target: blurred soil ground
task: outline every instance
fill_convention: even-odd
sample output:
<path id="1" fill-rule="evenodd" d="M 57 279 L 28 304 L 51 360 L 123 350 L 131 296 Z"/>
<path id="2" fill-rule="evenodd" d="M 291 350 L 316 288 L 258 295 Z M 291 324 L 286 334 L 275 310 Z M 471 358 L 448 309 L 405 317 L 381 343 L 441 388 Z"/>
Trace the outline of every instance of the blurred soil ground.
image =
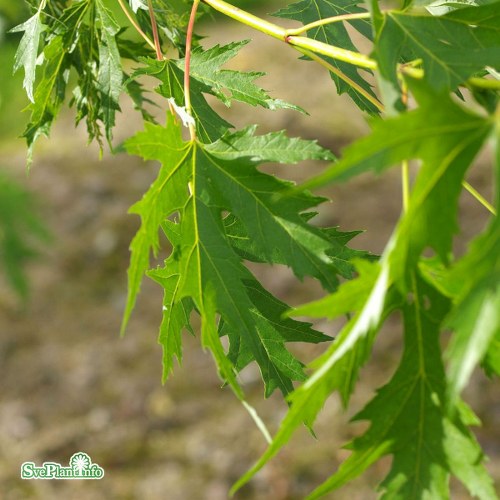
<path id="1" fill-rule="evenodd" d="M 161 290 L 147 280 L 125 337 L 119 338 L 119 327 L 125 300 L 129 242 L 138 226 L 138 218 L 126 214 L 129 205 L 138 200 L 154 178 L 157 166 L 121 155 L 98 161 L 95 147 L 86 148 L 84 130 L 72 131 L 71 114 L 67 112 L 38 150 L 32 172 L 27 180 L 24 171 L 24 145 L 20 142 L 0 148 L 0 164 L 39 197 L 43 217 L 54 235 L 54 241 L 30 267 L 31 301 L 22 308 L 7 289 L 0 288 L 0 362 L 2 369 L 0 401 L 0 499 L 13 500 L 28 498 L 81 500 L 116 499 L 220 500 L 225 498 L 232 483 L 253 463 L 266 446 L 248 414 L 227 389 L 221 389 L 211 357 L 199 349 L 199 339 L 185 335 L 185 361 L 165 386 L 161 385 L 161 347 L 155 343 L 161 316 Z M 337 96 L 327 74 L 313 63 L 297 61 L 298 55 L 283 45 L 229 22 L 203 28 L 211 43 L 251 37 L 253 41 L 231 67 L 269 72 L 260 83 L 273 94 L 308 109 L 309 117 L 290 112 L 268 112 L 237 106 L 223 112 L 236 126 L 261 122 L 261 133 L 286 128 L 289 134 L 313 138 L 336 152 L 369 129 L 364 119 L 345 98 Z M 340 446 L 365 428 L 365 423 L 348 424 L 349 419 L 373 394 L 374 389 L 389 379 L 402 351 L 398 317 L 394 317 L 378 337 L 373 358 L 364 370 L 349 413 L 343 412 L 336 397 L 331 398 L 318 419 L 316 441 L 304 430 L 299 431 L 288 447 L 234 498 L 268 500 L 301 499 L 334 470 L 348 454 Z M 400 210 L 400 179 L 396 168 L 379 179 L 365 175 L 351 183 L 323 190 L 333 199 L 320 210 L 319 224 L 340 225 L 342 230 L 367 229 L 352 245 L 380 253 Z M 490 457 L 489 470 L 500 480 L 500 400 L 497 386 L 477 373 L 465 396 L 485 424 L 475 432 Z M 18 474 L 22 461 L 53 461 L 65 464 L 75 451 L 85 451 L 106 470 L 102 481 L 21 481 Z M 277 267 L 255 269 L 265 285 L 290 304 L 300 304 L 320 295 L 314 282 L 297 283 L 288 270 Z M 253 367 L 242 374 L 246 392 L 273 432 L 287 409 L 278 394 L 263 403 L 258 374 Z M 356 500 L 376 499 L 375 486 L 391 463 L 387 459 L 330 498 Z M 484 226 L 487 214 L 466 194 L 461 201 L 462 220 L 457 249 Z M 483 193 L 491 192 L 489 156 L 482 157 L 469 180 Z M 290 167 L 269 166 L 268 170 L 299 181 L 324 166 L 304 164 Z M 124 101 L 125 117 L 119 118 L 118 141 L 142 127 L 139 118 Z M 296 347 L 302 359 L 308 361 L 320 352 L 321 347 Z M 318 327 L 333 335 L 340 325 L 319 321 Z M 454 499 L 469 498 L 459 486 L 454 485 Z"/>

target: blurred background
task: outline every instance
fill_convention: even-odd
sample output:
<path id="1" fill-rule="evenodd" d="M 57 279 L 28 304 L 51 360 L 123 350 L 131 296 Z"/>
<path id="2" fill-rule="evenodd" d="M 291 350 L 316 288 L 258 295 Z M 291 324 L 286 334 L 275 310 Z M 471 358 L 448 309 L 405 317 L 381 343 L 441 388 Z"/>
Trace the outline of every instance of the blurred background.
<path id="1" fill-rule="evenodd" d="M 230 486 L 257 458 L 266 444 L 245 410 L 227 389 L 221 389 L 211 357 L 200 350 L 199 339 L 185 335 L 185 361 L 164 387 L 161 383 L 161 347 L 155 342 L 161 317 L 161 289 L 146 280 L 125 338 L 118 336 L 125 301 L 129 243 L 138 227 L 138 217 L 126 214 L 129 206 L 140 198 L 155 176 L 158 167 L 124 155 L 113 156 L 106 152 L 101 162 L 95 145 L 88 146 L 83 128 L 73 129 L 73 111 L 65 110 L 47 140 L 39 140 L 31 173 L 25 173 L 26 145 L 20 137 L 28 117 L 21 73 L 10 76 L 18 38 L 5 32 L 27 17 L 22 2 L 0 1 L 0 388 L 0 497 L 10 500 L 27 498 L 216 500 L 226 498 Z M 232 65 L 234 69 L 267 71 L 260 84 L 273 95 L 306 108 L 309 117 L 286 111 L 272 112 L 241 106 L 218 110 L 236 126 L 259 122 L 261 133 L 287 128 L 289 135 L 318 140 L 339 155 L 342 148 L 369 130 L 366 120 L 344 97 L 338 97 L 326 71 L 312 63 L 298 62 L 298 54 L 276 41 L 215 15 L 197 29 L 209 38 L 204 45 L 253 38 Z M 349 424 L 349 419 L 391 375 L 402 351 L 399 318 L 393 317 L 379 335 L 373 359 L 364 369 L 349 412 L 344 412 L 334 395 L 319 416 L 316 441 L 303 429 L 296 434 L 289 446 L 248 485 L 235 496 L 240 499 L 300 499 L 331 474 L 349 453 L 340 446 L 366 427 L 363 423 Z M 323 190 L 333 201 L 323 206 L 317 222 L 340 226 L 342 230 L 366 229 L 351 245 L 380 253 L 400 211 L 400 180 L 396 168 L 380 178 L 364 175 L 349 184 Z M 500 399 L 497 387 L 478 372 L 464 395 L 484 423 L 475 432 L 490 458 L 488 469 L 500 480 Z M 66 463 L 76 451 L 83 451 L 106 470 L 102 481 L 23 481 L 18 478 L 22 461 Z M 286 268 L 254 268 L 264 285 L 292 306 L 320 296 L 321 292 L 313 281 L 298 283 Z M 278 394 L 262 402 L 263 390 L 254 367 L 241 374 L 245 390 L 271 431 L 275 431 L 287 408 Z M 391 464 L 386 459 L 330 498 L 368 500 L 377 497 L 375 487 Z M 466 194 L 461 201 L 461 234 L 457 239 L 457 252 L 463 251 L 464 242 L 483 228 L 488 214 Z M 141 118 L 124 98 L 115 136 L 116 144 L 142 128 Z M 486 152 L 478 161 L 468 180 L 482 192 L 491 196 L 491 158 Z M 267 170 L 299 182 L 324 166 L 305 163 L 290 167 L 267 166 Z M 260 14 L 273 12 L 286 1 L 237 3 Z M 309 361 L 323 348 L 299 345 L 294 347 L 302 360 Z M 334 336 L 340 325 L 319 321 L 317 327 Z M 453 499 L 469 498 L 462 488 L 453 482 Z M 158 101 L 161 120 L 164 104 Z"/>

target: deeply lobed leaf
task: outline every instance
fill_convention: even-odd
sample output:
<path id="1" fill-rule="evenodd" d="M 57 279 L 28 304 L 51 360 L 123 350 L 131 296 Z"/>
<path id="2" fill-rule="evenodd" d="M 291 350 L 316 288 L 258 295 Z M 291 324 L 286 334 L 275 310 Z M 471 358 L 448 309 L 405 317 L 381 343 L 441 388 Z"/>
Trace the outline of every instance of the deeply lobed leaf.
<path id="1" fill-rule="evenodd" d="M 292 381 L 305 379 L 302 364 L 285 349 L 285 343 L 291 341 L 321 342 L 329 339 L 306 324 L 280 317 L 288 307 L 265 290 L 242 263 L 242 256 L 254 256 L 256 261 L 288 265 L 298 277 L 313 276 L 331 290 L 338 284 L 336 274 L 351 276 L 352 270 L 348 260 L 357 253 L 346 248 L 345 244 L 352 236 L 317 228 L 308 223 L 311 214 L 304 212 L 323 200 L 306 193 L 291 197 L 276 198 L 276 194 L 289 190 L 290 184 L 258 171 L 255 166 L 260 162 L 277 159 L 279 150 L 287 150 L 287 157 L 295 160 L 320 157 L 327 158 L 331 155 L 316 144 L 287 138 L 283 133 L 255 137 L 255 150 L 251 149 L 254 127 L 233 136 L 226 134 L 222 141 L 206 147 L 200 144 L 182 142 L 179 129 L 170 119 L 166 128 L 147 123 L 145 131 L 127 141 L 126 148 L 132 154 L 161 161 L 162 167 L 158 177 L 142 200 L 131 209 L 142 218 L 141 227 L 131 245 L 132 256 L 129 271 L 129 296 L 123 327 L 127 322 L 144 273 L 149 267 L 150 253 L 158 250 L 158 229 L 162 227 L 174 248 L 164 267 L 149 274 L 165 288 L 164 315 L 160 339 L 164 346 L 164 377 L 171 371 L 173 357 L 181 358 L 180 329 L 189 328 L 189 313 L 195 308 L 202 316 L 202 336 L 204 344 L 213 351 L 223 377 L 240 393 L 232 371 L 243 369 L 252 359 L 258 362 L 266 387 L 266 396 L 278 387 L 285 395 L 293 389 Z M 220 343 L 219 335 L 228 335 L 230 343 L 227 360 Z M 219 333 L 215 328 L 217 314 L 221 319 Z M 227 159 L 227 150 L 234 141 L 231 158 Z"/>

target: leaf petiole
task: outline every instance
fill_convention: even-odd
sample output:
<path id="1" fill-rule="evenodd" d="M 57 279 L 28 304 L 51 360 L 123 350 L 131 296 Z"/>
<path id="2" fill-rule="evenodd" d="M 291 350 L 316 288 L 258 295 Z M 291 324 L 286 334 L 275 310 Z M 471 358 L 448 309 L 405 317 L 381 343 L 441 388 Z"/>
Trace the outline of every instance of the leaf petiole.
<path id="1" fill-rule="evenodd" d="M 157 50 L 154 43 L 144 32 L 130 13 L 127 8 L 123 1 L 124 0 L 118 0 L 118 2 L 122 10 L 128 19 L 129 21 L 137 32 L 146 42 L 153 50 Z"/>
<path id="2" fill-rule="evenodd" d="M 185 66 L 184 73 L 184 85 L 185 107 L 187 115 L 192 115 L 192 107 L 190 93 L 190 68 L 192 47 L 192 43 L 195 19 L 198 6 L 199 6 L 200 0 L 194 0 L 187 29 L 186 44 Z M 196 131 L 195 126 L 191 121 L 189 124 L 189 129 L 191 140 L 194 141 L 196 137 Z"/>
<path id="3" fill-rule="evenodd" d="M 157 57 L 158 60 L 163 60 L 163 56 L 161 48 L 161 45 L 159 37 L 158 30 L 153 7 L 152 0 L 148 0 L 148 8 L 150 16 L 151 23 L 154 40 L 154 44 Z"/>
<path id="4" fill-rule="evenodd" d="M 362 19 L 369 19 L 371 15 L 369 12 L 364 12 L 360 13 L 348 14 L 325 18 L 302 26 L 302 27 L 291 29 L 286 30 L 287 36 L 293 36 L 300 35 L 310 30 L 321 26 L 338 22 L 348 21 Z"/>
<path id="5" fill-rule="evenodd" d="M 495 216 L 497 215 L 496 209 L 494 208 L 492 204 L 487 201 L 475 188 L 466 181 L 465 180 L 462 182 L 462 186 L 481 204 L 492 214 Z"/>
<path id="6" fill-rule="evenodd" d="M 354 89 L 361 95 L 375 106 L 378 110 L 382 112 L 384 108 L 383 104 L 377 99 L 360 86 L 357 82 L 354 81 L 337 68 L 320 57 L 313 52 L 303 48 L 299 47 L 295 47 L 297 50 L 316 62 L 327 69 L 332 73 L 339 77 Z"/>

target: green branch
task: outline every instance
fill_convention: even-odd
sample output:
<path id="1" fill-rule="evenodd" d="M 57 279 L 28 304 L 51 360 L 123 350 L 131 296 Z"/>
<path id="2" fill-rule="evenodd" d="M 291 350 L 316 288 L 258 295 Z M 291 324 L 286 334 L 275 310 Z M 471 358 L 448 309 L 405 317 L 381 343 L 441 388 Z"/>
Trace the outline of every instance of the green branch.
<path id="1" fill-rule="evenodd" d="M 286 29 L 245 11 L 222 0 L 200 0 L 219 12 L 263 33 L 285 42 L 294 47 L 307 50 L 366 69 L 377 70 L 378 66 L 376 61 L 363 54 L 347 50 L 305 37 L 295 35 L 313 27 L 319 26 L 328 22 L 356 19 L 368 17 L 364 12 L 361 17 L 352 17 L 356 14 L 324 19 L 297 29 Z M 473 77 L 467 80 L 467 84 L 475 87 L 496 90 L 500 90 L 500 80 L 493 80 Z M 400 65 L 397 71 L 422 80 L 424 76 L 424 70 L 406 65 Z"/>
<path id="2" fill-rule="evenodd" d="M 310 38 L 299 36 L 287 36 L 285 41 L 292 46 L 312 51 L 316 53 L 330 57 L 337 60 L 351 64 L 355 66 L 367 69 L 376 70 L 377 68 L 377 62 L 360 53 L 351 51 L 327 44 Z"/>
<path id="3" fill-rule="evenodd" d="M 376 62 L 364 55 L 359 53 L 347 50 L 305 37 L 295 36 L 290 36 L 289 30 L 267 21 L 234 6 L 222 0 L 201 0 L 216 10 L 240 22 L 261 32 L 287 43 L 292 46 L 301 48 L 361 67 L 369 69 L 376 69 Z"/>

